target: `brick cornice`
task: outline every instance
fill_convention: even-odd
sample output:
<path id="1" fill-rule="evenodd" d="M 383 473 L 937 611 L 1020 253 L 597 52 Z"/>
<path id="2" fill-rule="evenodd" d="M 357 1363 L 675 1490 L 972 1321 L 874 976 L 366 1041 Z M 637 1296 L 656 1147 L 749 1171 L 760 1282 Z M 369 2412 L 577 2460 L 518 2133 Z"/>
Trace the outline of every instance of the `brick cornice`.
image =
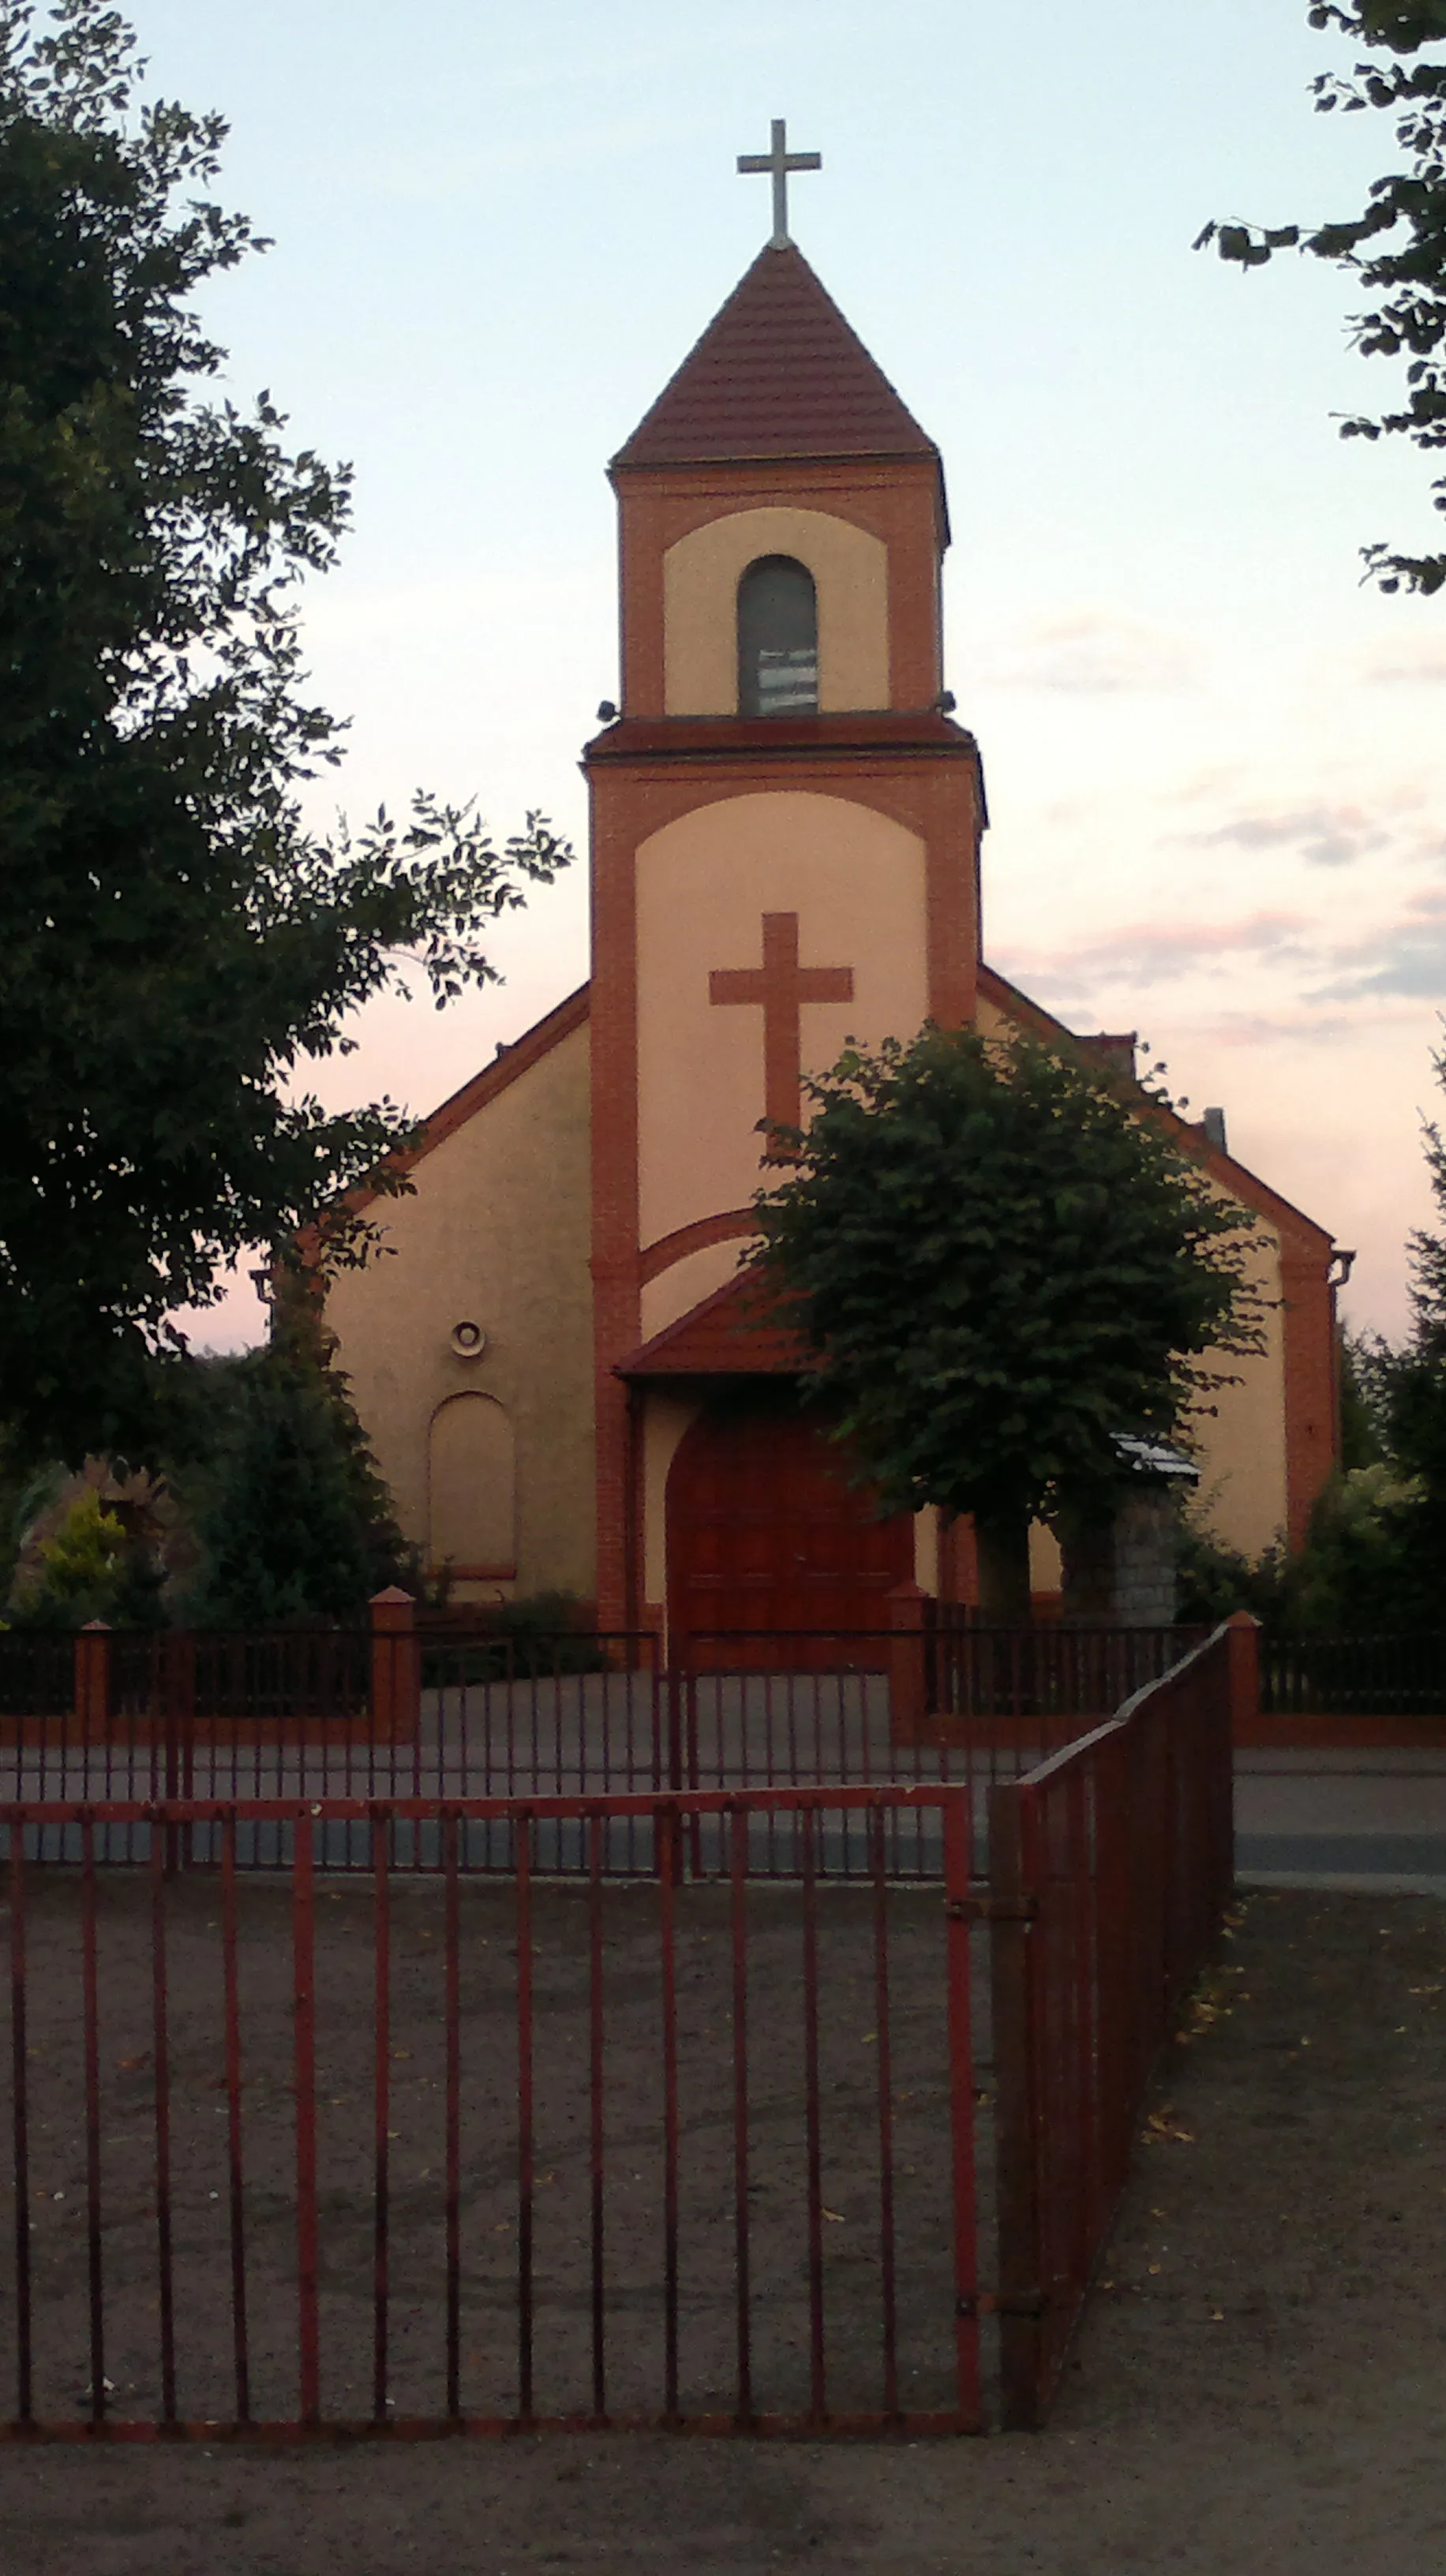
<path id="1" fill-rule="evenodd" d="M 584 747 L 583 768 L 643 767 L 654 762 L 739 765 L 752 769 L 786 761 L 791 768 L 809 760 L 849 764 L 860 759 L 899 758 L 957 759 L 977 764 L 979 756 L 975 738 L 946 715 L 926 710 L 850 712 L 794 718 L 692 717 L 620 719 Z"/>

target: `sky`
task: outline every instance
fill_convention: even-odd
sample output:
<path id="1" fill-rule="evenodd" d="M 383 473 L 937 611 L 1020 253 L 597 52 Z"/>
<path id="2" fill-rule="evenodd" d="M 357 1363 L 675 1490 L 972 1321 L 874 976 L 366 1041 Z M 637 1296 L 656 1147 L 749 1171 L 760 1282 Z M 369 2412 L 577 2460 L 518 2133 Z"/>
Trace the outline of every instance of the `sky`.
<path id="1" fill-rule="evenodd" d="M 604 468 L 768 235 L 768 183 L 735 175 L 737 153 L 766 149 L 772 116 L 825 166 L 793 184 L 792 233 L 945 458 L 954 540 L 946 575 L 946 678 L 982 748 L 992 817 L 984 861 L 986 956 L 1077 1028 L 1137 1029 L 1191 1111 L 1222 1104 L 1232 1150 L 1358 1253 L 1347 1317 L 1394 1334 L 1406 1322 L 1405 1236 L 1431 1214 L 1420 1147 L 1446 975 L 1446 608 L 1361 587 L 1362 544 L 1434 545 L 1429 461 L 1397 441 L 1340 441 L 1338 417 L 1391 401 L 1398 374 L 1349 347 L 1350 281 L 1324 264 L 1288 259 L 1247 275 L 1190 246 L 1209 217 L 1301 220 L 1349 214 L 1393 156 L 1387 118 L 1313 114 L 1310 76 L 1350 58 L 1297 0 L 787 0 L 561 0 L 532 11 L 490 0 L 130 0 L 153 90 L 230 121 L 220 191 L 274 246 L 206 291 L 205 319 L 230 352 L 224 390 L 240 403 L 270 388 L 302 443 L 355 465 L 355 521 L 339 568 L 307 592 L 304 630 L 314 694 L 350 722 L 347 762 L 313 796 L 316 825 L 403 809 L 416 786 L 477 803 L 500 837 L 538 807 L 575 838 L 581 863 L 495 937 L 505 982 L 436 1015 L 424 993 L 361 1014 L 358 1053 L 319 1068 L 315 1087 L 331 1104 L 388 1094 L 425 1113 L 587 974 L 585 807 L 577 756 L 617 678 L 614 510 Z M 261 1313 L 242 1287 L 196 1326 L 212 1345 L 256 1337 Z"/>

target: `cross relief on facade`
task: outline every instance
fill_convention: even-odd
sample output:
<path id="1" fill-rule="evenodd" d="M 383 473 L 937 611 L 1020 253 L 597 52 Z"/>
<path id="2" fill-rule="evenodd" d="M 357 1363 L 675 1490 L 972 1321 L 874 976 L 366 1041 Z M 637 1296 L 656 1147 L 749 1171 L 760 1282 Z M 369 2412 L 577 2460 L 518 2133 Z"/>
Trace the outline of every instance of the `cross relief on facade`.
<path id="1" fill-rule="evenodd" d="M 846 967 L 801 967 L 799 956 L 799 916 L 795 911 L 762 915 L 762 968 L 713 970 L 710 974 L 710 1002 L 715 1005 L 749 1005 L 763 1008 L 766 1122 L 771 1129 L 802 1126 L 801 1078 L 801 1013 L 804 1003 L 845 1002 L 854 999 L 853 969 Z M 770 1141 L 764 1160 L 788 1160 L 788 1154 Z"/>

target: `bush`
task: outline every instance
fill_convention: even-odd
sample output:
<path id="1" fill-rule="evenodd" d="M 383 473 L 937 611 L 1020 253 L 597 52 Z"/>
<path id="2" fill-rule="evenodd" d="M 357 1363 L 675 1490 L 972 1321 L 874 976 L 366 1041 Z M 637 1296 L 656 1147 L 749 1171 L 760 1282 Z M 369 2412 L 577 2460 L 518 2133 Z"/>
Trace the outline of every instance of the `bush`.
<path id="1" fill-rule="evenodd" d="M 1183 1523 L 1178 1550 L 1179 1618 L 1183 1623 L 1213 1623 L 1245 1608 L 1273 1635 L 1432 1631 L 1446 1626 L 1441 1583 L 1434 1568 L 1423 1481 L 1383 1459 L 1333 1476 L 1316 1502 L 1303 1549 L 1292 1558 L 1280 1542 L 1254 1562 L 1219 1542 L 1197 1524 Z"/>
<path id="2" fill-rule="evenodd" d="M 581 1603 L 566 1592 L 547 1591 L 523 1598 L 476 1604 L 476 1631 L 470 1635 L 459 1626 L 458 1642 L 451 1647 L 435 1642 L 423 1653 L 423 1681 L 427 1687 L 601 1671 L 607 1660 L 590 1629 L 579 1627 Z"/>
<path id="3" fill-rule="evenodd" d="M 1257 1562 L 1222 1542 L 1198 1522 L 1182 1517 L 1177 1544 L 1177 1620 L 1180 1624 L 1212 1626 L 1244 1609 L 1272 1630 L 1289 1624 L 1285 1610 L 1292 1572 L 1282 1548 L 1268 1549 Z"/>
<path id="4" fill-rule="evenodd" d="M 121 1515 L 104 1504 L 92 1486 L 72 1501 L 52 1536 L 40 1544 L 38 1572 L 18 1584 L 10 1605 L 10 1623 L 19 1628 L 78 1629 L 98 1619 L 113 1627 L 156 1627 L 164 1621 L 160 1600 L 163 1577 L 146 1539 L 128 1530 Z"/>
<path id="5" fill-rule="evenodd" d="M 305 1621 L 344 1622 L 364 1619 L 370 1595 L 396 1581 L 406 1567 L 403 1545 L 342 1376 L 292 1338 L 236 1359 L 204 1362 L 207 1382 L 190 1435 L 191 1458 L 174 1475 L 193 1518 L 202 1563 L 197 1581 L 179 1606 L 189 1624 L 249 1630 Z"/>

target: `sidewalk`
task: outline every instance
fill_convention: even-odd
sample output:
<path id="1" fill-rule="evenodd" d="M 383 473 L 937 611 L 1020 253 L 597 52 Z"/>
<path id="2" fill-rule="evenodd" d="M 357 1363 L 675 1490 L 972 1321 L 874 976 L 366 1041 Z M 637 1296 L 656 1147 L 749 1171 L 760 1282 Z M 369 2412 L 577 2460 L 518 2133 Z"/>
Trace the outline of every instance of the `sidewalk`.
<path id="1" fill-rule="evenodd" d="M 1237 1754 L 1235 1804 L 1237 1872 L 1244 1882 L 1270 1885 L 1368 1885 L 1446 1894 L 1446 1750 L 1328 1748 L 1251 1750 Z"/>

